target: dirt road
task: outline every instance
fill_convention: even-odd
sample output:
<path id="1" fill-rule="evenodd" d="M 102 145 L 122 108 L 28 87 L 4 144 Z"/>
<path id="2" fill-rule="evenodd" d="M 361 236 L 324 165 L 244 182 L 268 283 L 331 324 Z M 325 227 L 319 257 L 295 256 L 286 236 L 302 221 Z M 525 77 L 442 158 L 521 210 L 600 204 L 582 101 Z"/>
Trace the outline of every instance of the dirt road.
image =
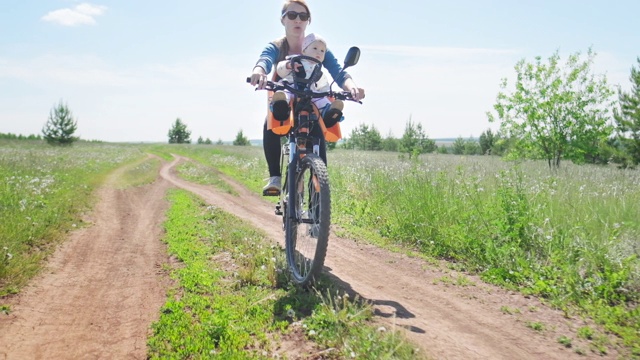
<path id="1" fill-rule="evenodd" d="M 0 316 L 0 359 L 85 359 L 145 359 L 147 328 L 158 315 L 158 310 L 164 301 L 167 281 L 159 266 L 169 260 L 161 241 L 161 225 L 166 207 L 163 194 L 171 186 L 181 187 L 198 195 L 206 201 L 250 222 L 272 236 L 274 242 L 282 242 L 281 222 L 273 213 L 273 205 L 227 178 L 241 196 L 228 195 L 211 187 L 185 182 L 172 172 L 181 157 L 170 163 L 164 164 L 160 172 L 160 179 L 151 185 L 125 190 L 116 190 L 107 185 L 100 192 L 101 201 L 91 216 L 92 226 L 75 232 L 52 258 L 48 267 L 13 303 L 11 316 Z M 380 323 L 387 328 L 404 328 L 409 338 L 433 359 L 567 359 L 604 358 L 588 351 L 588 346 L 575 339 L 575 330 L 584 323 L 564 318 L 562 313 L 549 309 L 533 299 L 484 284 L 478 279 L 467 277 L 473 284 L 454 285 L 459 275 L 416 259 L 332 235 L 326 262 L 326 271 L 345 288 L 374 303 Z M 560 345 L 557 340 L 561 334 L 574 338 L 573 344 L 587 350 L 586 357 Z M 536 331 L 526 326 L 530 322 L 544 323 L 545 331 Z M 615 359 L 615 352 L 607 356 Z"/>

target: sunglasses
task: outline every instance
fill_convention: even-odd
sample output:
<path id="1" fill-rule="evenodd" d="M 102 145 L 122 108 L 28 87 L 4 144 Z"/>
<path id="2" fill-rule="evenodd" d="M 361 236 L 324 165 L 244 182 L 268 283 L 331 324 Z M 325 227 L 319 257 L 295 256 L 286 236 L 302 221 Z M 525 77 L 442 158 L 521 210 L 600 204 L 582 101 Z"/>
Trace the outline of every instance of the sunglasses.
<path id="1" fill-rule="evenodd" d="M 298 16 L 301 21 L 305 21 L 309 20 L 309 14 L 305 12 L 288 11 L 282 15 L 282 17 L 287 16 L 289 20 L 295 20 Z"/>

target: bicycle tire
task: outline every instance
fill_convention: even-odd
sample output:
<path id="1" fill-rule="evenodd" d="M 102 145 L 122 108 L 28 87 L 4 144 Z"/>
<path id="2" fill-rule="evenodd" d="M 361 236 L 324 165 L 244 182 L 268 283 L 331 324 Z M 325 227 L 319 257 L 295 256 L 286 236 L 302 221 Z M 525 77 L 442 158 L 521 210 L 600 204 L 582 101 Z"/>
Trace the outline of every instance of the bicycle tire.
<path id="1" fill-rule="evenodd" d="M 286 206 L 295 206 L 295 218 L 286 215 L 285 228 L 285 238 L 287 261 L 293 282 L 300 286 L 306 287 L 314 283 L 323 268 L 327 250 L 330 227 L 331 209 L 330 191 L 327 168 L 321 158 L 314 154 L 307 154 L 299 162 L 295 180 L 295 192 L 289 194 L 290 200 Z"/>

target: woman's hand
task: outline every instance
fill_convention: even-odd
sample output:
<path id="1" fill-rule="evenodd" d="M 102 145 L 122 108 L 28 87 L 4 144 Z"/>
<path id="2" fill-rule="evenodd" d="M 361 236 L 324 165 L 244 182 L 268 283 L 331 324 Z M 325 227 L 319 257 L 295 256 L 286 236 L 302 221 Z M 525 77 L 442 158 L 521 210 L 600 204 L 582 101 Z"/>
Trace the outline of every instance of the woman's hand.
<path id="1" fill-rule="evenodd" d="M 359 101 L 365 98 L 365 90 L 362 88 L 357 87 L 354 81 L 350 78 L 348 78 L 343 85 L 343 89 L 350 92 L 354 100 Z"/>
<path id="2" fill-rule="evenodd" d="M 350 89 L 350 91 L 354 100 L 359 101 L 365 98 L 365 90 L 362 88 L 355 87 L 355 88 Z"/>
<path id="3" fill-rule="evenodd" d="M 251 85 L 256 86 L 256 84 L 258 89 L 263 89 L 265 85 L 267 80 L 267 76 L 265 71 L 262 67 L 258 66 L 254 67 L 254 68 L 250 78 L 251 80 Z"/>

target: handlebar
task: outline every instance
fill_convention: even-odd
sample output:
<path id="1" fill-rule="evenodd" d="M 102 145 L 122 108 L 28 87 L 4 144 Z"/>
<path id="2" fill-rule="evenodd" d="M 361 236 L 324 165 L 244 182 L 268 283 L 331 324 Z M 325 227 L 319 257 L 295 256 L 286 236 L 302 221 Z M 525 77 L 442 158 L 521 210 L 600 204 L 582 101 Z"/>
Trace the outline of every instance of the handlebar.
<path id="1" fill-rule="evenodd" d="M 292 94 L 303 97 L 305 96 L 313 98 L 320 98 L 329 96 L 340 100 L 344 100 L 356 102 L 362 104 L 362 102 L 358 100 L 353 99 L 351 92 L 347 91 L 343 91 L 335 92 L 331 90 L 326 92 L 315 92 L 309 89 L 300 90 L 291 85 L 286 81 L 279 83 L 271 81 L 266 81 L 263 90 L 268 90 L 275 91 L 286 90 L 291 92 Z M 246 81 L 247 83 L 251 83 L 251 78 L 247 76 Z"/>

